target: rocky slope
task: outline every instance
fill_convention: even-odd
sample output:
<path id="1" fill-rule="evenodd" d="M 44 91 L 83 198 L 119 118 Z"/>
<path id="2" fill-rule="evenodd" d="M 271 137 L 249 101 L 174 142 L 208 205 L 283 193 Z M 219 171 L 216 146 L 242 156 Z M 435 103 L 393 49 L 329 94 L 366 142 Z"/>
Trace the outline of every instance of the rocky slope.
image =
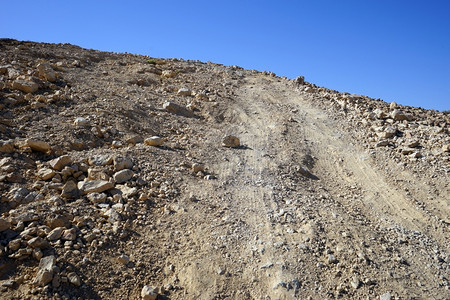
<path id="1" fill-rule="evenodd" d="M 146 56 L 95 51 L 67 44 L 44 44 L 1 39 L 0 49 L 0 298 L 6 299 L 206 299 L 449 299 L 449 188 L 450 156 L 449 115 L 435 111 L 403 106 L 319 87 L 304 81 L 302 77 L 292 80 L 271 73 L 181 59 L 157 59 Z"/>

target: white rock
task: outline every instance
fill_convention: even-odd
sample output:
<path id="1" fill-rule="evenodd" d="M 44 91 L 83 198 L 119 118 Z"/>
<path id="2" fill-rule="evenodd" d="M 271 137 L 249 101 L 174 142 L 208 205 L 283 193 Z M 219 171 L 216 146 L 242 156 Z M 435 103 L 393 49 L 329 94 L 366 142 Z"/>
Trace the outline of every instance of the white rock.
<path id="1" fill-rule="evenodd" d="M 180 88 L 177 93 L 177 95 L 182 96 L 189 96 L 191 95 L 191 91 L 189 89 L 185 88 Z"/>
<path id="2" fill-rule="evenodd" d="M 119 171 L 125 169 L 130 169 L 133 167 L 133 163 L 130 158 L 116 156 L 113 159 L 114 166 L 116 171 Z"/>
<path id="3" fill-rule="evenodd" d="M 159 146 L 163 145 L 164 141 L 164 139 L 158 136 L 155 136 L 145 139 L 144 143 L 147 145 L 152 146 Z"/>
<path id="4" fill-rule="evenodd" d="M 108 181 L 100 180 L 90 180 L 92 181 L 87 181 L 79 182 L 78 185 L 78 189 L 84 194 L 92 193 L 95 192 L 100 193 L 104 191 L 108 190 L 114 187 L 114 184 Z"/>
<path id="5" fill-rule="evenodd" d="M 130 170 L 128 169 L 124 169 L 122 170 L 117 172 L 113 175 L 115 183 L 123 183 L 131 179 L 134 173 Z"/>
<path id="6" fill-rule="evenodd" d="M 145 285 L 142 290 L 141 292 L 141 296 L 143 300 L 156 300 L 158 295 L 157 291 L 156 293 L 156 288 Z"/>
<path id="7" fill-rule="evenodd" d="M 89 124 L 88 120 L 82 117 L 77 117 L 74 122 L 74 125 L 79 126 L 88 126 Z"/>

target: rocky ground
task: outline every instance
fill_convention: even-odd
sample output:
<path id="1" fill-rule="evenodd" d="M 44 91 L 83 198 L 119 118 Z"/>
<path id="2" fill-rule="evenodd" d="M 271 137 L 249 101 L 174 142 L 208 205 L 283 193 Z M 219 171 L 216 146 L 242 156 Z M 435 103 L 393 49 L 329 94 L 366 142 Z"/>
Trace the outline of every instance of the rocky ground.
<path id="1" fill-rule="evenodd" d="M 138 55 L 94 51 L 67 44 L 47 44 L 1 39 L 0 48 L 0 298 L 5 299 L 395 299 L 450 299 L 449 270 L 449 185 L 450 159 L 449 114 L 405 106 L 318 87 L 299 78 L 292 80 L 271 73 L 181 59 L 159 59 Z"/>

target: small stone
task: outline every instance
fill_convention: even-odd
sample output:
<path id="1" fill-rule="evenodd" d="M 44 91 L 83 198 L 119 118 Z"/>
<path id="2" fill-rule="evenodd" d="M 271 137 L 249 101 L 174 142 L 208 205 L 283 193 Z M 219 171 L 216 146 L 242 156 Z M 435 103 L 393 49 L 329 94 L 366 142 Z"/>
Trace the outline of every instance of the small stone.
<path id="1" fill-rule="evenodd" d="M 155 291 L 158 290 L 154 287 L 152 287 L 145 285 L 142 290 L 141 292 L 141 296 L 143 300 L 156 300 L 158 295 L 159 294 Z"/>
<path id="2" fill-rule="evenodd" d="M 108 196 L 104 193 L 100 193 L 94 192 L 87 195 L 88 200 L 95 204 L 98 203 L 102 203 L 106 201 L 107 197 Z"/>
<path id="3" fill-rule="evenodd" d="M 76 232 L 75 228 L 70 228 L 72 229 L 67 229 L 62 232 L 62 236 L 61 236 L 63 240 L 70 241 L 74 241 L 76 238 Z"/>
<path id="4" fill-rule="evenodd" d="M 88 120 L 83 117 L 77 117 L 74 122 L 74 125 L 77 126 L 88 126 L 89 124 Z"/>
<path id="5" fill-rule="evenodd" d="M 47 241 L 40 237 L 36 237 L 27 241 L 27 243 L 30 247 L 35 248 L 50 248 L 50 243 L 49 245 L 48 241 Z"/>
<path id="6" fill-rule="evenodd" d="M 228 147 L 235 148 L 240 146 L 240 141 L 238 137 L 230 135 L 228 135 L 223 139 L 222 144 L 224 147 Z"/>
<path id="7" fill-rule="evenodd" d="M 49 162 L 50 167 L 55 170 L 60 171 L 65 167 L 70 164 L 72 163 L 72 161 L 71 157 L 67 155 L 63 155 L 50 161 Z"/>
<path id="8" fill-rule="evenodd" d="M 351 285 L 354 289 L 358 289 L 360 285 L 360 281 L 357 277 L 353 277 L 350 283 Z"/>
<path id="9" fill-rule="evenodd" d="M 338 262 L 338 261 L 335 256 L 334 256 L 330 254 L 329 254 L 327 258 L 328 263 L 330 264 L 334 264 Z"/>
<path id="10" fill-rule="evenodd" d="M 167 102 L 163 104 L 163 108 L 167 111 L 174 114 L 180 115 L 186 117 L 195 117 L 195 114 L 190 110 L 185 107 L 182 106 L 172 102 Z"/>
<path id="11" fill-rule="evenodd" d="M 177 95 L 182 96 L 189 96 L 191 95 L 191 91 L 189 89 L 185 88 L 181 88 L 177 91 Z"/>
<path id="12" fill-rule="evenodd" d="M 88 160 L 89 165 L 94 166 L 104 166 L 109 165 L 113 163 L 113 157 L 110 155 L 99 155 L 91 157 Z"/>
<path id="13" fill-rule="evenodd" d="M 158 136 L 155 136 L 145 139 L 144 143 L 147 145 L 152 146 L 159 146 L 163 145 L 164 141 L 164 139 Z"/>
<path id="14" fill-rule="evenodd" d="M 194 163 L 193 163 L 191 167 L 193 172 L 193 173 L 197 174 L 199 172 L 203 172 L 204 170 L 204 166 L 200 164 Z"/>
<path id="15" fill-rule="evenodd" d="M 79 190 L 77 185 L 74 181 L 70 180 L 64 185 L 61 193 L 61 197 L 68 199 L 77 199 L 80 195 L 80 190 Z"/>
<path id="16" fill-rule="evenodd" d="M 123 255 L 120 255 L 117 259 L 118 262 L 122 264 L 128 264 L 130 260 L 130 259 L 127 255 L 121 254 Z"/>
<path id="17" fill-rule="evenodd" d="M 62 233 L 65 228 L 63 227 L 57 227 L 48 233 L 46 238 L 48 239 L 46 240 L 53 241 L 59 239 L 61 237 Z"/>
<path id="18" fill-rule="evenodd" d="M 40 179 L 44 180 L 48 180 L 52 178 L 56 174 L 54 170 L 47 168 L 42 168 L 38 171 L 37 175 Z"/>
<path id="19" fill-rule="evenodd" d="M 92 181 L 87 181 L 79 182 L 78 185 L 78 189 L 84 194 L 92 193 L 95 192 L 100 193 L 104 191 L 108 190 L 114 187 L 114 185 L 112 182 L 101 180 L 90 180 Z"/>
<path id="20" fill-rule="evenodd" d="M 114 179 L 116 183 L 123 183 L 129 180 L 133 177 L 134 174 L 133 171 L 132 171 L 128 169 L 124 169 L 120 171 L 115 173 L 113 176 Z"/>
<path id="21" fill-rule="evenodd" d="M 119 171 L 125 169 L 132 169 L 133 165 L 133 163 L 130 158 L 116 156 L 113 159 L 114 166 L 116 171 Z"/>
<path id="22" fill-rule="evenodd" d="M 72 284 L 76 286 L 80 286 L 81 285 L 81 281 L 79 276 L 76 273 L 72 272 L 67 275 L 68 281 Z"/>
<path id="23" fill-rule="evenodd" d="M 32 139 L 27 139 L 25 143 L 26 143 L 26 146 L 30 147 L 32 150 L 46 153 L 47 152 L 51 149 L 50 145 L 47 143 L 43 141 Z"/>
<path id="24" fill-rule="evenodd" d="M 394 109 L 391 113 L 391 117 L 395 120 L 400 121 L 407 120 L 411 120 L 412 118 L 413 117 L 409 115 L 404 113 L 403 112 L 396 109 Z"/>
<path id="25" fill-rule="evenodd" d="M 47 63 L 39 63 L 37 67 L 39 74 L 40 77 L 50 82 L 55 82 L 56 80 L 56 74 L 51 66 Z"/>
<path id="26" fill-rule="evenodd" d="M 51 282 L 53 277 L 53 271 L 56 264 L 56 260 L 55 256 L 51 255 L 52 256 L 47 256 L 40 259 L 40 261 L 37 274 L 33 282 L 35 285 L 44 286 Z"/>
<path id="27" fill-rule="evenodd" d="M 397 107 L 397 103 L 395 102 L 391 102 L 390 105 L 390 110 L 392 111 L 396 109 Z"/>
<path id="28" fill-rule="evenodd" d="M 442 151 L 445 152 L 450 152 L 450 144 L 446 144 L 442 146 Z"/>
<path id="29" fill-rule="evenodd" d="M 380 295 L 379 298 L 381 300 L 391 300 L 392 298 L 391 294 L 390 293 L 387 293 Z"/>

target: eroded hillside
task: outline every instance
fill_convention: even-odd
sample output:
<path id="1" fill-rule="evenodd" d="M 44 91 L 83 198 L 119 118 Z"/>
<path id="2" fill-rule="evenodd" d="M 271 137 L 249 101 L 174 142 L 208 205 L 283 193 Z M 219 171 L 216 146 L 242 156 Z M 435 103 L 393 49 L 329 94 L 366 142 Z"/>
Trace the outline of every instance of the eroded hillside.
<path id="1" fill-rule="evenodd" d="M 44 44 L 0 39 L 0 297 L 4 299 L 156 299 L 208 299 L 449 299 L 449 189 L 450 157 L 449 114 L 405 106 L 318 87 L 299 78 L 295 80 L 277 77 L 272 73 L 178 59 L 157 59 L 138 55 L 102 52 L 65 44 Z M 240 146 L 223 147 L 223 138 L 228 135 L 239 137 Z"/>

